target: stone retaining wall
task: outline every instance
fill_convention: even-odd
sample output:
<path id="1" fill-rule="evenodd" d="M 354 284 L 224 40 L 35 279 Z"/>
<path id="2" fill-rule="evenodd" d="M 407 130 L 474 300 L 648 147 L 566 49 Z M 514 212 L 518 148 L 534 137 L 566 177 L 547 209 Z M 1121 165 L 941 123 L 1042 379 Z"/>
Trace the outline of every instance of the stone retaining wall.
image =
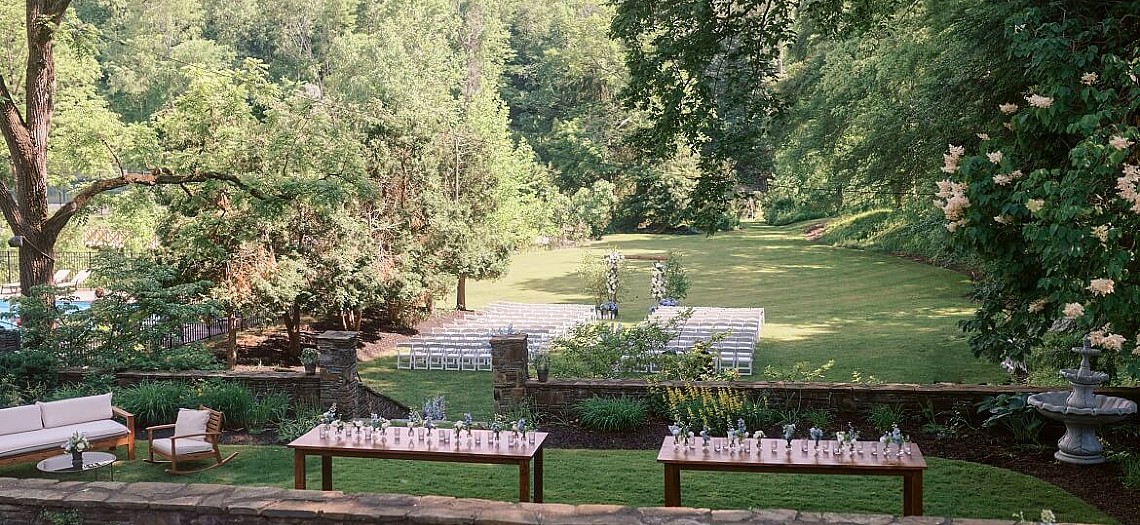
<path id="1" fill-rule="evenodd" d="M 876 405 L 900 406 L 913 412 L 928 406 L 939 412 L 961 408 L 967 417 L 975 414 L 974 405 L 987 397 L 1005 393 L 1039 392 L 1058 389 L 1018 386 L 943 384 L 920 385 L 914 384 L 869 384 L 740 381 L 736 382 L 704 382 L 700 385 L 713 388 L 728 387 L 743 391 L 752 399 L 766 398 L 775 407 L 791 406 L 807 409 L 832 409 L 850 413 L 864 413 Z M 526 377 L 526 334 L 492 338 L 491 344 L 494 367 L 493 386 L 497 409 L 499 403 L 513 404 L 524 403 L 540 413 L 569 418 L 575 402 L 592 397 L 647 397 L 650 385 L 643 380 L 552 379 L 544 383 Z M 1140 388 L 1100 388 L 1096 393 L 1126 398 L 1140 403 Z M 660 382 L 660 386 L 682 386 L 681 382 Z M 521 341 L 523 352 L 518 350 Z"/>
<path id="2" fill-rule="evenodd" d="M 927 385 L 905 384 L 878 384 L 874 385 L 833 383 L 742 382 L 704 382 L 701 386 L 716 387 L 728 387 L 745 392 L 752 399 L 766 398 L 771 405 L 776 407 L 791 406 L 807 409 L 822 408 L 863 414 L 876 405 L 900 406 L 913 413 L 929 405 L 939 412 L 961 408 L 965 416 L 975 416 L 974 405 L 987 397 L 1005 393 L 1039 392 L 1053 389 L 1017 386 L 937 384 Z M 647 397 L 650 386 L 645 380 L 568 380 L 553 379 L 544 383 L 529 379 L 525 384 L 525 401 L 541 413 L 570 416 L 569 412 L 577 401 L 592 397 Z M 1104 388 L 1096 390 L 1100 394 L 1118 396 L 1140 402 L 1140 388 Z M 676 382 L 662 382 L 661 385 L 681 386 Z"/>
<path id="3" fill-rule="evenodd" d="M 188 381 L 214 379 L 232 381 L 243 385 L 256 394 L 281 392 L 288 393 L 294 405 L 318 406 L 320 396 L 320 377 L 316 375 L 305 375 L 303 371 L 292 371 L 275 369 L 262 371 L 123 371 L 115 374 L 116 382 L 119 386 L 128 386 L 149 381 Z M 89 372 L 81 369 L 67 369 L 59 371 L 60 380 L 65 383 L 81 383 Z"/>
<path id="4" fill-rule="evenodd" d="M 83 525 L 343 525 L 353 523 L 445 525 L 860 525 L 1014 525 L 1010 520 L 983 520 L 924 517 L 898 518 L 884 515 L 801 512 L 790 510 L 717 510 L 681 508 L 640 508 L 611 505 L 585 505 L 510 503 L 436 496 L 416 496 L 367 493 L 355 494 L 260 487 L 240 487 L 204 484 L 95 482 L 58 482 L 53 480 L 0 478 L 0 524 L 50 523 L 47 518 L 64 512 L 77 511 Z"/>

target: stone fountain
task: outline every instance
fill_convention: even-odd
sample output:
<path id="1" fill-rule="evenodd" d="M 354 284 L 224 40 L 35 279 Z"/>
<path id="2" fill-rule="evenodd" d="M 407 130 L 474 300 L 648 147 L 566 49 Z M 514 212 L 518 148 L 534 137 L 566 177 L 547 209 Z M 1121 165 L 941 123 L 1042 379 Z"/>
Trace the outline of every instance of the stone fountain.
<path id="1" fill-rule="evenodd" d="M 1121 398 L 1094 394 L 1093 389 L 1108 379 L 1108 374 L 1090 369 L 1089 357 L 1100 355 L 1100 350 L 1091 348 L 1087 336 L 1081 348 L 1074 348 L 1073 351 L 1082 355 L 1079 369 L 1061 369 L 1060 374 L 1072 384 L 1072 392 L 1057 391 L 1034 394 L 1028 398 L 1028 403 L 1034 406 L 1045 417 L 1060 421 L 1066 425 L 1066 433 L 1058 442 L 1059 450 L 1053 455 L 1060 461 L 1075 464 L 1089 465 L 1104 463 L 1103 449 L 1096 435 L 1097 425 L 1118 422 L 1137 412 L 1137 403 Z"/>

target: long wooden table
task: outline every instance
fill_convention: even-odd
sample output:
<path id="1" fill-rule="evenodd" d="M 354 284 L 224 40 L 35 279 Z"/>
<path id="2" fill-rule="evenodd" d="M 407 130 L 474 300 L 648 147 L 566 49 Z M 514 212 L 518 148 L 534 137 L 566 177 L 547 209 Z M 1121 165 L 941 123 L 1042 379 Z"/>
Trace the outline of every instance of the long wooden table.
<path id="1" fill-rule="evenodd" d="M 531 466 L 533 462 L 533 502 L 542 503 L 543 475 L 543 446 L 547 433 L 536 432 L 534 443 L 524 443 L 508 446 L 507 432 L 503 432 L 498 443 L 490 443 L 491 432 L 477 429 L 472 434 L 479 434 L 481 444 L 476 446 L 470 438 L 459 446 L 453 433 L 449 444 L 440 443 L 435 432 L 454 432 L 449 429 L 436 429 L 432 436 L 422 441 L 407 435 L 405 428 L 389 428 L 386 437 L 383 441 L 377 436 L 371 440 L 332 433 L 327 437 L 321 437 L 319 428 L 315 428 L 287 445 L 294 450 L 295 489 L 306 489 L 305 456 L 319 456 L 321 460 L 321 490 L 332 490 L 332 460 L 333 456 L 468 463 L 501 464 L 517 464 L 519 469 L 519 502 L 530 502 Z M 400 432 L 400 442 L 395 442 L 394 432 Z"/>
<path id="2" fill-rule="evenodd" d="M 862 442 L 863 454 L 844 453 L 839 455 L 817 451 L 810 445 L 807 451 L 803 451 L 804 440 L 794 440 L 792 448 L 788 450 L 783 439 L 762 439 L 762 450 L 757 451 L 754 440 L 749 440 L 752 445 L 751 453 L 724 449 L 716 453 L 714 445 L 703 451 L 699 441 L 695 449 L 675 448 L 673 437 L 669 436 L 663 441 L 657 461 L 664 465 L 665 506 L 681 506 L 680 470 L 735 471 L 780 473 L 899 476 L 903 478 L 903 516 L 923 515 L 923 472 L 927 466 L 919 447 L 912 443 L 910 455 L 897 456 L 893 446 L 889 454 L 871 455 L 872 446 L 878 447 L 878 442 Z M 724 438 L 713 438 L 723 443 Z"/>

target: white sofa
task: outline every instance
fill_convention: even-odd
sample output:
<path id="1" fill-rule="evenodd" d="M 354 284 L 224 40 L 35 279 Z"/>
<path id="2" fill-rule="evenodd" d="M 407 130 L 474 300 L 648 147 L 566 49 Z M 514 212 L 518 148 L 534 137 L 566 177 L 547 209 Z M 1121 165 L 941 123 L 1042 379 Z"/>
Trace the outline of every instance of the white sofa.
<path id="1" fill-rule="evenodd" d="M 47 402 L 39 402 L 29 405 L 0 409 L 0 466 L 35 461 L 64 453 L 60 446 L 77 431 L 86 436 L 93 449 L 112 449 L 119 445 L 127 446 L 128 459 L 134 460 L 135 454 L 135 436 L 133 415 L 111 404 L 111 393 L 100 395 Z M 115 421 L 115 417 L 121 418 L 123 423 Z"/>

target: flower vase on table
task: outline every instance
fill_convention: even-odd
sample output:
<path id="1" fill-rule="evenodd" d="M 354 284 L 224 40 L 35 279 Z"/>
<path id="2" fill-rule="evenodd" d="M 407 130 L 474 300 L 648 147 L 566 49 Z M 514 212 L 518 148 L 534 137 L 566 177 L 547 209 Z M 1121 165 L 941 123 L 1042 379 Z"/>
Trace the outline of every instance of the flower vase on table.
<path id="1" fill-rule="evenodd" d="M 783 426 L 783 436 L 786 442 L 786 450 L 790 451 L 792 447 L 792 442 L 796 426 L 794 423 L 790 423 Z"/>
<path id="2" fill-rule="evenodd" d="M 90 444 L 84 433 L 76 431 L 61 447 L 65 452 L 70 453 L 72 460 L 72 465 L 74 469 L 81 470 L 83 465 L 82 452 L 90 448 Z"/>

